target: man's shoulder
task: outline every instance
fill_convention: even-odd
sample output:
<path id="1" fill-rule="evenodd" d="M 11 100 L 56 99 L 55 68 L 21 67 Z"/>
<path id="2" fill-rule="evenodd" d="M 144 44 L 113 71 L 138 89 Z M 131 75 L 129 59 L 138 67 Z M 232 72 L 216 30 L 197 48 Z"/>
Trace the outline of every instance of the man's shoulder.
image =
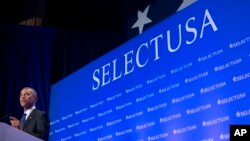
<path id="1" fill-rule="evenodd" d="M 46 115 L 48 114 L 44 111 L 38 109 L 34 109 L 34 111 L 33 112 L 40 115 Z"/>
<path id="2" fill-rule="evenodd" d="M 32 111 L 34 117 L 36 117 L 36 119 L 40 119 L 41 120 L 42 119 L 48 121 L 49 121 L 49 115 L 44 111 L 42 111 L 38 109 L 34 109 L 33 113 Z"/>

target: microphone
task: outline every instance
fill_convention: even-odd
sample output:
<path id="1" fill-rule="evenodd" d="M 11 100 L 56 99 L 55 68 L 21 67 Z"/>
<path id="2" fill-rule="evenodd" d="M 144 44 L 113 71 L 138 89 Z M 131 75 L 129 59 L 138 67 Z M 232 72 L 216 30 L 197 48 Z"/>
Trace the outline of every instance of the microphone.
<path id="1" fill-rule="evenodd" d="M 12 114 L 10 113 L 6 114 L 4 116 L 0 117 L 0 121 L 1 121 L 7 117 L 8 117 Z"/>

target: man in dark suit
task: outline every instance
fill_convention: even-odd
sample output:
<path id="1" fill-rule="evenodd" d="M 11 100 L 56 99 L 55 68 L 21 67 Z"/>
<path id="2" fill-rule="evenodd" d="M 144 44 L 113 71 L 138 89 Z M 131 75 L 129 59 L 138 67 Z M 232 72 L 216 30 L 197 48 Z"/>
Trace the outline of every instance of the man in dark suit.
<path id="1" fill-rule="evenodd" d="M 10 117 L 10 122 L 13 127 L 17 128 L 26 132 L 30 134 L 46 141 L 48 140 L 49 130 L 50 124 L 48 116 L 46 113 L 37 109 L 36 110 L 35 104 L 38 98 L 37 96 L 37 92 L 32 88 L 28 87 L 24 87 L 21 91 L 20 96 L 20 103 L 21 105 L 24 109 L 24 116 L 19 121 L 18 119 L 14 117 Z"/>

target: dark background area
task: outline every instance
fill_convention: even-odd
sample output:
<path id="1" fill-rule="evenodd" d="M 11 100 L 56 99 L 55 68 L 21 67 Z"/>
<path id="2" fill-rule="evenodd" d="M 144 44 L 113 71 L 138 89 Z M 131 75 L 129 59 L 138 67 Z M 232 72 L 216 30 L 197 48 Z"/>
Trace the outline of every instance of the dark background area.
<path id="1" fill-rule="evenodd" d="M 68 1 L 62 0 L 3 0 L 0 4 L 0 24 L 19 24 L 32 18 L 36 17 L 41 18 L 41 22 L 39 26 L 64 29 L 88 31 L 99 32 L 107 32 L 111 33 L 118 34 L 122 40 L 120 43 L 113 47 L 114 48 L 132 38 L 138 35 L 138 29 L 131 29 L 131 26 L 136 22 L 137 18 L 137 10 L 143 11 L 150 3 L 150 8 L 148 16 L 153 22 L 145 26 L 144 30 L 154 25 L 175 13 L 178 8 L 182 4 L 183 0 L 115 0 L 108 0 L 104 1 L 98 0 L 89 0 L 85 1 L 79 0 L 72 0 Z M 22 23 L 25 25 L 32 25 L 32 23 Z"/>
<path id="2" fill-rule="evenodd" d="M 138 10 L 143 11 L 150 4 L 148 15 L 152 22 L 144 26 L 144 31 L 177 12 L 177 10 L 184 0 L 109 0 L 105 1 L 97 0 L 82 1 L 78 0 L 63 1 L 59 0 L 4 0 L 0 2 L 0 63 L 1 67 L 0 72 L 0 121 L 8 122 L 8 116 L 4 116 L 10 114 L 19 118 L 23 111 L 19 103 L 19 94 L 21 89 L 26 86 L 34 87 L 37 90 L 39 98 L 37 104 L 37 108 L 48 112 L 49 108 L 50 92 L 50 86 L 66 77 L 75 71 L 122 44 L 138 35 L 139 35 L 138 28 L 131 29 L 132 25 L 136 22 Z"/>

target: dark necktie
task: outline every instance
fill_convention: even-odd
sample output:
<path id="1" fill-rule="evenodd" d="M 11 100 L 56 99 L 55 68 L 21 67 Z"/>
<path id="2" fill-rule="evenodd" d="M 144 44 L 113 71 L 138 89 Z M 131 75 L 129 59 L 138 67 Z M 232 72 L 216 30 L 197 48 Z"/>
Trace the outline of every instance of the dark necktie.
<path id="1" fill-rule="evenodd" d="M 24 113 L 20 121 L 20 129 L 23 130 L 24 125 L 26 118 L 26 113 Z"/>

